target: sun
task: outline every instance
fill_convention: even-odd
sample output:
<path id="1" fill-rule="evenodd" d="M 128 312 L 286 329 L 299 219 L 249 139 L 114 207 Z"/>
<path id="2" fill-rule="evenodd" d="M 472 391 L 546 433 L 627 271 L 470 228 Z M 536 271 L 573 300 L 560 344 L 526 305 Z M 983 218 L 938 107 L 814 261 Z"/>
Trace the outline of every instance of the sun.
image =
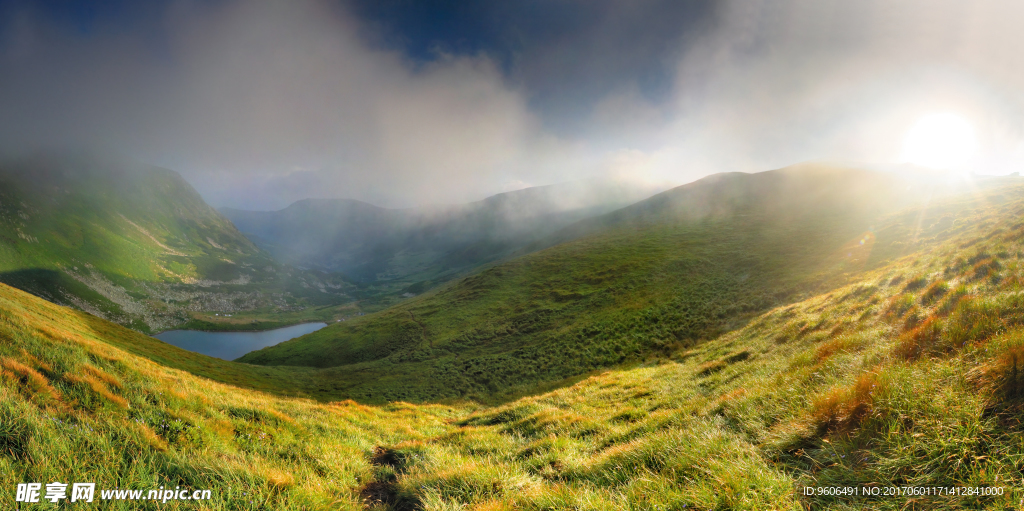
<path id="1" fill-rule="evenodd" d="M 973 126 L 960 116 L 948 113 L 937 113 L 921 117 L 907 133 L 904 143 L 902 157 L 903 161 L 930 168 L 947 170 L 959 167 L 966 163 L 978 149 Z"/>

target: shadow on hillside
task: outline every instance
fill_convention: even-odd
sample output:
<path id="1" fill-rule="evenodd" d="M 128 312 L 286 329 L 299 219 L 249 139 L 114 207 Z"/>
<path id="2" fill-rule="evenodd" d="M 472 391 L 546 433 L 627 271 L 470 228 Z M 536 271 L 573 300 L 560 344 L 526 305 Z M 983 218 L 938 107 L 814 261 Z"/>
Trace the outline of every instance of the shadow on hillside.
<path id="1" fill-rule="evenodd" d="M 39 268 L 29 268 L 0 273 L 0 282 L 31 294 L 55 304 L 74 308 L 107 318 L 124 318 L 129 317 L 121 307 L 92 288 L 63 271 Z M 126 321 L 122 320 L 122 324 L 145 331 L 149 328 L 144 322 L 136 320 Z"/>
<path id="2" fill-rule="evenodd" d="M 4 272 L 0 272 L 0 282 L 29 293 L 54 303 L 63 304 L 67 302 L 65 294 L 69 292 L 79 292 L 83 289 L 90 291 L 87 287 L 62 272 L 49 269 L 29 268 Z"/>

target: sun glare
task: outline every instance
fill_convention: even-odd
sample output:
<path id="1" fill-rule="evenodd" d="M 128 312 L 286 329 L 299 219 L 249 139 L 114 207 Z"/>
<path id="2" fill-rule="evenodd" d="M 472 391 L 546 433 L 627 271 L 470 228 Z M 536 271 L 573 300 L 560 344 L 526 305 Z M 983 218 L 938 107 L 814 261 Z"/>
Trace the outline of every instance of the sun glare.
<path id="1" fill-rule="evenodd" d="M 926 116 L 918 120 L 908 133 L 904 142 L 902 158 L 905 161 L 918 165 L 935 169 L 952 169 L 962 165 L 974 154 L 977 148 L 973 126 L 963 118 L 950 113 L 940 113 Z"/>

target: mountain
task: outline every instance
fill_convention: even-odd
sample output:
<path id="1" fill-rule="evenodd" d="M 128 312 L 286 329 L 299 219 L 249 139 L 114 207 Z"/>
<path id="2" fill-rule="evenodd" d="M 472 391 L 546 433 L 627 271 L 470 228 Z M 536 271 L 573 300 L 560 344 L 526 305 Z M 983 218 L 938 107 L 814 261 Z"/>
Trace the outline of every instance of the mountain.
<path id="1" fill-rule="evenodd" d="M 411 294 L 418 294 L 428 287 L 478 266 L 504 258 L 551 233 L 578 220 L 610 211 L 650 196 L 655 189 L 613 180 L 591 180 L 531 188 L 499 194 L 471 204 L 407 209 L 387 209 L 349 199 L 309 199 L 297 202 L 280 211 L 266 212 L 224 208 L 220 211 L 257 245 L 283 261 L 300 266 L 340 272 L 360 281 L 404 281 L 410 284 Z"/>
<path id="2" fill-rule="evenodd" d="M 909 180 L 896 174 L 811 165 L 754 174 L 719 174 L 660 194 L 617 211 L 572 225 L 538 244 L 549 248 L 504 262 L 386 310 L 245 355 L 239 361 L 255 364 L 335 368 L 340 379 L 330 384 L 347 396 L 362 400 L 429 399 L 514 394 L 604 368 L 689 346 L 732 330 L 763 311 L 836 286 L 911 249 L 921 212 L 893 219 L 889 216 L 902 208 L 919 207 L 938 196 L 937 184 Z"/>
<path id="3" fill-rule="evenodd" d="M 93 152 L 68 152 L 0 162 L 0 281 L 20 288 L 57 303 L 70 305 L 146 332 L 170 328 L 188 322 L 196 313 L 205 311 L 286 310 L 309 305 L 351 301 L 341 290 L 344 285 L 341 277 L 295 272 L 253 245 L 227 219 L 205 203 L 198 193 L 176 172 Z"/>
<path id="4" fill-rule="evenodd" d="M 264 367 L 223 361 L 187 352 L 99 318 L 50 303 L 0 283 L 0 481 L 12 506 L 17 484 L 53 482 L 95 482 L 97 502 L 104 491 L 211 490 L 209 501 L 151 504 L 147 507 L 226 509 L 731 509 L 1015 509 L 1024 494 L 1015 482 L 1021 479 L 1024 339 L 1024 184 L 1017 178 L 957 183 L 964 193 L 938 197 L 881 215 L 874 227 L 824 259 L 825 279 L 815 290 L 751 314 L 722 334 L 648 355 L 497 406 L 458 401 L 447 404 L 336 401 L 358 387 L 330 388 L 349 368 Z M 783 255 L 827 254 L 832 238 L 813 230 Z M 610 288 L 639 302 L 652 287 L 634 272 L 630 288 Z M 636 239 L 632 251 L 669 253 L 649 237 Z M 734 247 L 756 258 L 779 246 L 758 243 Z M 590 235 L 588 245 L 575 245 L 577 260 L 589 248 L 604 250 L 600 236 Z M 377 366 L 376 378 L 404 368 L 398 363 Z M 107 502 L 123 509 L 146 508 L 144 501 Z M 733 216 L 723 209 L 709 223 L 721 226 Z M 565 289 L 580 275 L 562 268 Z M 783 217 L 798 212 L 775 199 Z M 904 193 L 929 195 L 930 184 Z M 608 348 L 596 335 L 591 350 Z M 547 250 L 526 258 L 542 261 Z M 790 218 L 808 225 L 802 213 Z"/>

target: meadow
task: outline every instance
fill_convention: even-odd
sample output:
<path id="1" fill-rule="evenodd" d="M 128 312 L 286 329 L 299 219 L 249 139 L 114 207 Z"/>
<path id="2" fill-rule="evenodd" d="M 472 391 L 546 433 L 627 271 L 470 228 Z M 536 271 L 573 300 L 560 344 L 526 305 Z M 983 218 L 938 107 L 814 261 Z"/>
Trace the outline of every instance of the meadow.
<path id="1" fill-rule="evenodd" d="M 565 381 L 548 380 L 549 391 L 484 400 L 442 399 L 372 404 L 344 399 L 328 382 L 338 368 L 267 367 L 220 361 L 167 346 L 118 325 L 0 286 L 0 474 L 4 503 L 11 506 L 17 482 L 96 481 L 98 486 L 147 489 L 162 485 L 214 490 L 210 502 L 106 502 L 110 509 L 618 509 L 1003 509 L 1020 507 L 1024 440 L 1019 419 L 1024 398 L 1024 191 L 1013 180 L 973 193 L 931 202 L 927 209 L 900 210 L 881 219 L 870 238 L 858 232 L 815 266 L 795 270 L 797 287 L 784 303 L 744 312 L 688 341 L 641 352 Z M 807 496 L 803 487 L 863 487 L 998 488 L 1002 495 Z"/>

